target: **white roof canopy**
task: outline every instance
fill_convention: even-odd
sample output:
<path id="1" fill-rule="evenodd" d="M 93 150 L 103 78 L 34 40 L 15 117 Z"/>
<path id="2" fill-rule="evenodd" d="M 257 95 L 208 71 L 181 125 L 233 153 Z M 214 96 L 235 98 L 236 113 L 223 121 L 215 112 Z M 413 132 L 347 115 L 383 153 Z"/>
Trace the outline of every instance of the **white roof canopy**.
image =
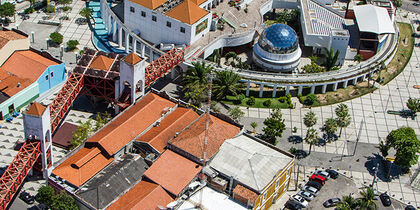
<path id="1" fill-rule="evenodd" d="M 379 34 L 395 33 L 395 28 L 394 30 L 393 24 L 389 16 L 388 12 L 386 8 L 376 6 L 369 4 L 366 5 L 356 6 L 353 7 L 357 23 L 360 31 L 365 32 L 369 32 Z"/>

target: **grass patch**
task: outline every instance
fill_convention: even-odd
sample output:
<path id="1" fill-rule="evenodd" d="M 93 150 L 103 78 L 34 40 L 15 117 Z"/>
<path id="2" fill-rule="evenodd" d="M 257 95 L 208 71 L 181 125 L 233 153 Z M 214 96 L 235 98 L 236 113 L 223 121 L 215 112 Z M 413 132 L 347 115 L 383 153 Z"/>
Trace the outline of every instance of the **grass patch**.
<path id="1" fill-rule="evenodd" d="M 248 97 L 242 100 L 241 103 L 238 103 L 237 97 L 233 96 L 227 96 L 227 98 L 219 102 L 224 103 L 230 105 L 234 105 L 247 107 L 262 108 L 276 108 L 287 109 L 289 108 L 289 104 L 287 102 L 281 103 L 279 100 L 279 98 L 255 98 L 255 104 L 251 106 L 250 106 L 246 103 L 249 99 Z M 268 107 L 263 104 L 265 100 L 271 100 L 271 105 Z"/>
<path id="2" fill-rule="evenodd" d="M 368 87 L 368 82 L 363 82 L 359 83 L 354 86 L 351 85 L 344 89 L 344 88 L 337 89 L 337 91 L 333 92 L 327 92 L 324 94 L 314 94 L 318 97 L 318 102 L 316 102 L 310 107 L 324 106 L 339 103 L 359 97 L 372 92 L 378 88 L 374 87 Z M 302 96 L 300 100 L 301 104 L 306 98 L 306 96 Z"/>
<path id="3" fill-rule="evenodd" d="M 380 84 L 384 85 L 391 81 L 403 71 L 410 59 L 413 51 L 414 44 L 414 40 L 412 28 L 410 24 L 404 23 L 397 23 L 399 28 L 400 36 L 400 40 L 398 44 L 398 48 L 396 54 L 388 65 L 382 70 L 378 73 L 376 79 Z M 382 78 L 384 78 L 383 83 Z"/>

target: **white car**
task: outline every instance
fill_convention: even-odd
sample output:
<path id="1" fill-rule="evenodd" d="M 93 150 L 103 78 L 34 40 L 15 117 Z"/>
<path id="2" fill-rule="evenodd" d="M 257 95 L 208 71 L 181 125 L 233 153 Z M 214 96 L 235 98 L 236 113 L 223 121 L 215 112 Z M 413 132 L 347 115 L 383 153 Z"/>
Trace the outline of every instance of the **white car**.
<path id="1" fill-rule="evenodd" d="M 330 176 L 328 172 L 320 170 L 318 170 L 314 173 L 321 176 L 323 176 L 327 181 L 330 177 Z"/>
<path id="2" fill-rule="evenodd" d="M 305 208 L 308 206 L 308 201 L 307 201 L 302 197 L 300 195 L 294 194 L 296 195 L 292 195 L 291 198 L 292 199 L 298 202 Z"/>
<path id="3" fill-rule="evenodd" d="M 313 200 L 314 196 L 314 195 L 306 191 L 301 190 L 296 194 L 299 195 L 308 201 L 309 201 Z"/>
<path id="4" fill-rule="evenodd" d="M 308 192 L 315 196 L 315 198 L 318 194 L 319 192 L 320 191 L 315 188 L 307 185 L 304 186 L 300 189 L 303 191 L 304 191 Z"/>

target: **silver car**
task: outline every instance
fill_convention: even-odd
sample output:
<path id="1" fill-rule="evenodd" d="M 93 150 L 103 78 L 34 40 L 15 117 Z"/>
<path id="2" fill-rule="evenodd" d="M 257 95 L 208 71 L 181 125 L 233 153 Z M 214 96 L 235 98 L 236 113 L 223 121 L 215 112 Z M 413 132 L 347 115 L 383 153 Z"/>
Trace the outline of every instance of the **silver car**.
<path id="1" fill-rule="evenodd" d="M 312 201 L 314 197 L 314 195 L 306 191 L 301 190 L 296 194 L 299 195 L 308 201 Z"/>
<path id="2" fill-rule="evenodd" d="M 331 177 L 330 176 L 328 172 L 320 170 L 318 170 L 314 173 L 323 177 L 327 180 Z"/>
<path id="3" fill-rule="evenodd" d="M 316 188 L 306 185 L 304 186 L 303 186 L 301 190 L 304 191 L 311 193 L 312 195 L 316 197 L 317 196 L 319 192 Z"/>

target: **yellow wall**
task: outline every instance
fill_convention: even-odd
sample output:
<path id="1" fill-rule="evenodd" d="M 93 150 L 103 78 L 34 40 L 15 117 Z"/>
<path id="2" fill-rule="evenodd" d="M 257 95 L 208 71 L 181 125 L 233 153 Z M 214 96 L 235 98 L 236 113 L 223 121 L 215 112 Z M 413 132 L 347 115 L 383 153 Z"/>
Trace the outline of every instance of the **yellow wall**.
<path id="1" fill-rule="evenodd" d="M 254 209 L 268 209 L 272 204 L 274 197 L 275 193 L 277 192 L 276 200 L 282 196 L 283 194 L 288 188 L 293 167 L 294 163 L 294 158 L 284 169 L 279 171 L 275 178 L 269 183 L 256 200 L 254 205 Z M 278 188 L 276 190 L 276 184 L 278 179 L 279 181 L 280 179 Z M 263 199 L 265 192 L 266 194 L 266 199 Z M 288 175 L 287 171 L 289 171 Z"/>

